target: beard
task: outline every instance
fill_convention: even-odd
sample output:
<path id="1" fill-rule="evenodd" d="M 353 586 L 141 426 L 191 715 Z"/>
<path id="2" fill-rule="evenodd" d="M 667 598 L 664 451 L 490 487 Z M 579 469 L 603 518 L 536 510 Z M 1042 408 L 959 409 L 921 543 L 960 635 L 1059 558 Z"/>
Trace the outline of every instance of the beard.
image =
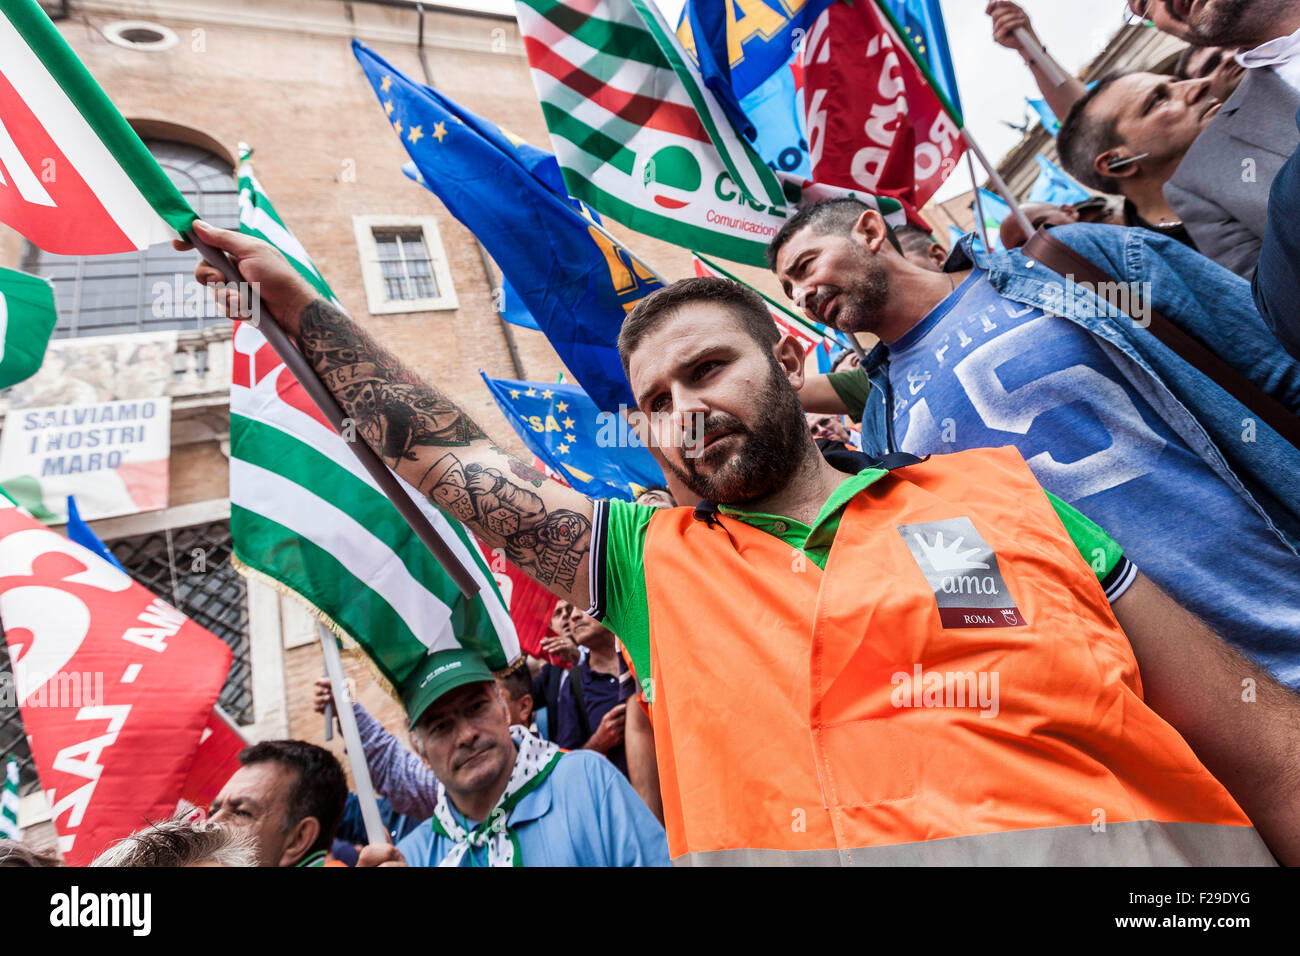
<path id="1" fill-rule="evenodd" d="M 861 268 L 851 284 L 842 287 L 832 286 L 819 286 L 813 304 L 813 313 L 817 313 L 824 301 L 836 295 L 842 299 L 833 325 L 842 332 L 867 332 L 875 334 L 882 322 L 890 291 L 889 279 L 885 268 L 881 266 L 876 257 L 863 250 L 858 250 L 858 258 Z"/>
<path id="2" fill-rule="evenodd" d="M 1292 0 L 1211 0 L 1195 19 L 1187 22 L 1187 41 L 1198 46 L 1250 47 L 1258 44 L 1261 33 L 1267 33 L 1267 26 L 1292 6 Z"/>
<path id="3" fill-rule="evenodd" d="M 736 416 L 725 413 L 712 414 L 704 421 L 699 438 L 701 442 L 720 432 L 733 431 L 739 434 L 739 448 L 729 452 L 706 447 L 695 457 L 684 456 L 681 466 L 665 457 L 665 464 L 680 482 L 704 500 L 720 504 L 737 505 L 762 498 L 784 487 L 798 466 L 811 440 L 802 407 L 780 366 L 772 358 L 770 375 L 756 406 L 758 414 L 752 429 Z M 712 470 L 703 474 L 699 469 L 700 464 L 709 464 Z"/>

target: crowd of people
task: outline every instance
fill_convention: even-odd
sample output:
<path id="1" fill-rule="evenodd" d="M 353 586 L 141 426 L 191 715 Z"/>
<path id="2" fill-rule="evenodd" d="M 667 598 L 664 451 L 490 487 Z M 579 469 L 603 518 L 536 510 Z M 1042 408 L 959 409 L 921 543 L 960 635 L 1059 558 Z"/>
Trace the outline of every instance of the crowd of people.
<path id="1" fill-rule="evenodd" d="M 1066 170 L 1098 195 L 1070 207 L 1025 207 L 1034 235 L 1009 218 L 993 255 L 968 236 L 949 251 L 917 226 L 895 229 L 857 199 L 826 200 L 797 211 L 768 246 L 769 267 L 790 301 L 815 321 L 878 341 L 869 352 L 843 351 L 828 374 L 814 374 L 754 291 L 729 279 L 682 279 L 642 300 L 624 322 L 618 350 L 667 484 L 629 500 L 592 500 L 509 457 L 433 382 L 423 382 L 312 288 L 265 242 L 199 224 L 201 238 L 231 255 L 325 381 L 349 383 L 364 365 L 365 394 L 340 384 L 334 395 L 395 472 L 432 500 L 453 465 L 476 469 L 468 526 L 558 597 L 540 658 L 495 676 L 472 650 L 436 651 L 400 689 L 410 734 L 405 743 L 352 703 L 389 839 L 371 840 L 337 759 L 312 743 L 273 740 L 250 747 L 202 823 L 185 816 L 149 827 L 105 852 L 102 865 L 579 865 L 1050 864 L 1263 865 L 1300 863 L 1300 446 L 1300 216 L 1300 4 L 1289 0 L 1129 0 L 1129 13 L 1189 43 L 1172 76 L 1137 73 L 1055 84 L 1039 52 L 1026 60 L 1061 125 L 1057 145 Z M 995 40 L 1017 49 L 1034 28 L 1016 3 L 990 3 Z M 315 702 L 322 714 L 334 701 L 323 678 Z M 197 279 L 220 284 L 216 269 L 200 264 Z"/>

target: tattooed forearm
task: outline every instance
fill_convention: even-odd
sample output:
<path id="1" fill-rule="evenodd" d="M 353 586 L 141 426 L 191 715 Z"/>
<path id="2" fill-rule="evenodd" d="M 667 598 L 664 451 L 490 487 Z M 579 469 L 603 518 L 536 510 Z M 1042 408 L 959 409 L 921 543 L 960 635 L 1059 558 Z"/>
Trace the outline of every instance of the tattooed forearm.
<path id="1" fill-rule="evenodd" d="M 421 478 L 417 488 L 438 506 L 462 521 L 477 526 L 491 545 L 504 547 L 510 560 L 541 583 L 571 590 L 590 546 L 591 520 L 575 512 L 562 509 L 549 512 L 543 499 L 525 484 L 496 468 L 475 463 L 465 464 L 450 452 L 438 459 Z"/>
<path id="2" fill-rule="evenodd" d="M 572 509 L 587 505 L 586 500 L 488 442 L 486 434 L 454 402 L 410 372 L 335 307 L 320 298 L 302 311 L 299 338 L 304 354 L 356 426 L 357 432 L 388 464 L 439 508 L 475 529 L 490 546 L 504 548 L 507 558 L 542 584 L 560 591 L 574 592 L 590 547 L 591 516 Z M 548 508 L 547 499 L 560 505 Z M 456 454 L 445 449 L 466 449 Z"/>
<path id="3" fill-rule="evenodd" d="M 304 354 L 356 426 L 359 434 L 394 468 L 403 459 L 413 460 L 418 446 L 463 446 L 487 436 L 457 405 L 414 375 L 351 321 L 347 315 L 320 298 L 302 311 L 299 338 Z"/>

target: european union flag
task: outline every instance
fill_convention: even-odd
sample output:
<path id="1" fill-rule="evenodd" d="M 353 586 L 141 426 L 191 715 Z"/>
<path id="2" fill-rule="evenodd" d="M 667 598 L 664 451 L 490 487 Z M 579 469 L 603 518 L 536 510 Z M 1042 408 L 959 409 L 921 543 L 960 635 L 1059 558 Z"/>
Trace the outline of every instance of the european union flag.
<path id="1" fill-rule="evenodd" d="M 635 494 L 633 486 L 665 485 L 662 470 L 624 418 L 615 412 L 602 412 L 580 387 L 567 384 L 553 384 L 488 378 L 484 373 L 483 378 L 499 408 L 528 448 L 573 487 L 591 497 L 615 497 L 631 500 Z"/>
<path id="2" fill-rule="evenodd" d="M 448 210 L 480 239 L 568 369 L 602 410 L 636 407 L 616 349 L 617 334 L 628 309 L 661 284 L 622 248 L 598 232 L 564 193 L 554 156 L 510 138 L 504 131 L 421 84 L 414 83 L 355 39 L 352 47 L 387 114 L 387 118 L 421 174 L 421 181 L 438 196 Z"/>
<path id="3" fill-rule="evenodd" d="M 1060 205 L 1077 203 L 1090 198 L 1090 193 L 1044 156 L 1039 153 L 1036 157 L 1040 169 L 1040 173 L 1028 197 L 1027 202 L 1040 202 Z"/>
<path id="4" fill-rule="evenodd" d="M 959 114 L 962 112 L 958 92 L 954 68 L 939 0 L 878 0 L 893 16 L 905 35 L 917 49 L 928 67 L 936 84 Z"/>

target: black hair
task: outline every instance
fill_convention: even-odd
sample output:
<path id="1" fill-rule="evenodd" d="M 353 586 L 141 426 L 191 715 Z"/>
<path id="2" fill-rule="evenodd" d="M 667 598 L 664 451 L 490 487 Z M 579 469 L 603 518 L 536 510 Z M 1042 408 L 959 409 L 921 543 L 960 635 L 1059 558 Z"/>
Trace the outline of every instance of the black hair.
<path id="1" fill-rule="evenodd" d="M 258 743 L 241 751 L 238 756 L 241 767 L 265 763 L 275 763 L 294 771 L 296 778 L 289 790 L 286 829 L 308 817 L 314 817 L 321 824 L 316 840 L 307 851 L 307 855 L 330 848 L 345 806 L 347 795 L 346 778 L 337 758 L 329 751 L 316 745 L 297 740 L 273 740 Z"/>
<path id="2" fill-rule="evenodd" d="M 768 351 L 780 340 L 780 333 L 765 302 L 757 293 L 740 283 L 729 279 L 713 277 L 696 277 L 677 281 L 656 291 L 639 302 L 623 322 L 618 338 L 618 347 L 625 373 L 629 372 L 631 356 L 643 339 L 667 317 L 685 305 L 697 302 L 715 303 L 724 306 L 741 321 L 747 335 Z"/>
<path id="3" fill-rule="evenodd" d="M 767 263 L 770 270 L 775 271 L 777 258 L 782 247 L 798 232 L 806 227 L 812 227 L 820 234 L 848 236 L 861 215 L 871 207 L 861 200 L 851 197 L 840 197 L 819 201 L 800 208 L 781 228 L 770 242 L 766 250 Z M 893 228 L 886 223 L 886 235 L 893 248 L 902 256 L 903 250 Z"/>
<path id="4" fill-rule="evenodd" d="M 1095 190 L 1112 194 L 1122 194 L 1122 186 L 1115 177 L 1102 175 L 1093 167 L 1096 157 L 1121 144 L 1115 119 L 1089 116 L 1089 108 L 1097 97 L 1116 81 L 1126 74 L 1114 73 L 1105 77 L 1074 104 L 1063 121 L 1057 134 L 1057 150 L 1065 170 L 1081 183 Z"/>

